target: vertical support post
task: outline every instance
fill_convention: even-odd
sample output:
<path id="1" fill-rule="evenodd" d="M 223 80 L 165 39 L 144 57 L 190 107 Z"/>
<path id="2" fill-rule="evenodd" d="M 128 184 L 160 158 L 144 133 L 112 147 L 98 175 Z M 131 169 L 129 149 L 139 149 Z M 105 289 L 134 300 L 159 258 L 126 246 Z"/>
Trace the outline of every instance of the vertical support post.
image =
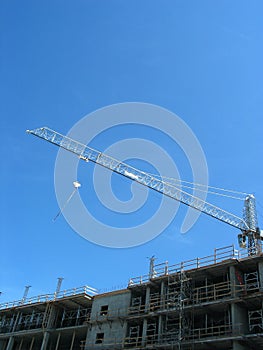
<path id="1" fill-rule="evenodd" d="M 237 284 L 237 280 L 235 270 L 235 266 L 230 266 L 229 269 L 229 277 L 230 281 L 231 295 L 232 297 L 236 297 L 237 287 L 236 288 Z"/>
<path id="2" fill-rule="evenodd" d="M 20 350 L 22 349 L 23 341 L 23 337 L 20 342 L 19 349 Z"/>
<path id="3" fill-rule="evenodd" d="M 248 318 L 247 311 L 241 307 L 236 303 L 232 303 L 231 306 L 232 329 L 232 331 L 235 335 L 242 335 L 247 333 L 248 331 Z M 245 350 L 246 348 L 247 347 L 241 345 L 238 340 L 233 340 L 233 350 Z"/>
<path id="4" fill-rule="evenodd" d="M 66 311 L 64 308 L 61 321 L 61 325 L 60 325 L 62 328 L 64 320 L 66 315 Z"/>
<path id="5" fill-rule="evenodd" d="M 71 350 L 73 349 L 75 338 L 76 333 L 74 330 L 72 337 L 72 339 L 70 349 Z"/>
<path id="6" fill-rule="evenodd" d="M 163 319 L 162 320 L 162 315 L 159 315 L 158 320 L 158 343 L 160 343 L 162 334 L 163 327 L 162 323 Z"/>
<path id="7" fill-rule="evenodd" d="M 258 265 L 259 282 L 259 286 L 261 293 L 263 290 L 263 262 L 259 262 Z"/>
<path id="8" fill-rule="evenodd" d="M 165 289 L 164 280 L 162 280 L 160 290 L 160 308 L 163 309 L 165 305 Z"/>
<path id="9" fill-rule="evenodd" d="M 46 331 L 44 333 L 43 340 L 41 345 L 41 349 L 39 350 L 47 350 L 48 340 L 49 342 L 50 333 Z"/>
<path id="10" fill-rule="evenodd" d="M 214 252 L 214 264 L 216 264 L 217 260 L 217 250 L 215 247 Z"/>
<path id="11" fill-rule="evenodd" d="M 58 350 L 60 340 L 61 334 L 59 331 L 56 343 L 55 350 Z"/>
<path id="12" fill-rule="evenodd" d="M 14 338 L 15 337 L 11 336 L 8 341 L 8 342 L 6 350 L 12 350 L 13 348 L 14 342 Z"/>
<path id="13" fill-rule="evenodd" d="M 21 313 L 19 312 L 18 312 L 16 317 L 12 328 L 12 331 L 13 333 L 16 329 L 16 327 L 19 321 Z"/>
<path id="14" fill-rule="evenodd" d="M 165 261 L 165 275 L 168 275 L 169 271 L 169 268 L 168 261 Z"/>
<path id="15" fill-rule="evenodd" d="M 147 320 L 148 319 L 144 318 L 143 323 L 142 338 L 142 347 L 144 348 L 146 344 L 147 328 Z"/>
<path id="16" fill-rule="evenodd" d="M 29 350 L 32 350 L 34 345 L 35 337 L 33 337 L 31 341 Z"/>
<path id="17" fill-rule="evenodd" d="M 54 326 L 54 325 L 56 318 L 56 312 L 57 310 L 54 304 L 47 303 L 46 308 L 44 315 L 42 326 L 44 328 L 48 328 L 46 329 L 53 328 Z"/>
<path id="18" fill-rule="evenodd" d="M 145 312 L 148 312 L 149 311 L 150 295 L 150 287 L 147 287 L 146 289 L 145 304 Z"/>
<path id="19" fill-rule="evenodd" d="M 64 278 L 63 277 L 59 277 L 58 279 L 55 295 L 55 299 L 59 293 L 61 289 L 62 282 Z"/>
<path id="20" fill-rule="evenodd" d="M 147 321 L 146 317 L 143 321 L 142 339 L 142 346 L 144 347 L 146 343 L 147 327 Z M 146 290 L 145 303 L 145 312 L 146 314 L 149 310 L 150 294 L 150 287 L 148 286 Z M 154 260 L 153 261 L 154 263 Z"/>
<path id="21" fill-rule="evenodd" d="M 247 311 L 234 302 L 232 302 L 230 306 L 231 316 L 232 331 L 234 335 L 240 335 L 246 333 L 248 330 L 248 320 Z M 230 266 L 229 269 L 229 274 L 231 289 L 231 293 L 233 297 L 236 297 L 242 290 L 242 285 L 238 288 L 236 287 L 240 284 L 239 283 L 235 269 L 235 266 Z M 245 349 L 237 340 L 233 340 L 233 350 L 243 350 Z"/>
<path id="22" fill-rule="evenodd" d="M 205 300 L 207 300 L 208 294 L 208 284 L 207 277 L 205 277 Z"/>
<path id="23" fill-rule="evenodd" d="M 33 323 L 35 311 L 33 309 L 32 312 L 30 319 L 30 324 L 32 324 Z"/>
<path id="24" fill-rule="evenodd" d="M 165 287 L 164 280 L 161 281 L 160 292 L 160 309 L 163 310 L 165 306 Z M 158 343 L 162 342 L 161 341 L 163 329 L 163 316 L 161 315 L 159 315 L 158 320 Z"/>
<path id="25" fill-rule="evenodd" d="M 150 262 L 149 271 L 149 280 L 155 277 L 154 264 L 155 260 L 156 260 L 155 256 L 151 256 L 153 257 L 149 258 Z"/>
<path id="26" fill-rule="evenodd" d="M 79 305 L 77 312 L 76 318 L 75 325 L 78 325 L 78 323 L 80 316 L 80 307 Z"/>
<path id="27" fill-rule="evenodd" d="M 232 258 L 236 258 L 236 257 L 235 254 L 236 256 L 235 252 L 235 248 L 233 243 L 232 246 Z"/>
<path id="28" fill-rule="evenodd" d="M 60 292 L 63 279 L 65 279 L 63 277 L 59 277 L 58 280 L 56 290 L 57 295 L 59 292 Z"/>
<path id="29" fill-rule="evenodd" d="M 25 302 L 28 295 L 29 290 L 31 286 L 29 285 L 24 287 L 26 288 L 25 289 L 24 294 L 22 299 L 22 303 L 24 303 Z"/>

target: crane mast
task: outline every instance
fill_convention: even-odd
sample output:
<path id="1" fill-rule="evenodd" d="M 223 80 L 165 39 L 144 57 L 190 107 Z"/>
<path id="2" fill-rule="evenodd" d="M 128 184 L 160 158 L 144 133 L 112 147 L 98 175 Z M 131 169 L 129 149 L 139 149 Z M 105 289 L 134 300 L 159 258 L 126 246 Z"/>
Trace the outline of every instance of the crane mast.
<path id="1" fill-rule="evenodd" d="M 81 159 L 85 161 L 91 161 L 141 184 L 195 209 L 229 225 L 239 229 L 243 232 L 239 236 L 239 240 L 240 246 L 244 246 L 248 237 L 248 243 L 249 255 L 253 255 L 257 254 L 261 251 L 260 236 L 259 230 L 257 226 L 257 217 L 254 196 L 250 195 L 245 199 L 245 204 L 243 218 L 237 216 L 186 192 L 168 182 L 164 181 L 109 156 L 101 152 L 72 139 L 46 127 L 43 127 L 32 130 L 27 130 L 27 133 L 34 135 L 49 142 L 75 154 Z"/>
<path id="2" fill-rule="evenodd" d="M 243 217 L 245 221 L 248 225 L 250 229 L 250 231 L 247 235 L 248 239 L 248 251 L 252 254 L 250 255 L 255 255 L 260 252 L 261 252 L 261 239 L 262 239 L 258 225 L 257 215 L 256 208 L 256 203 L 254 195 L 250 195 L 245 198 L 243 212 Z M 243 239 L 245 239 L 244 235 L 243 234 Z"/>

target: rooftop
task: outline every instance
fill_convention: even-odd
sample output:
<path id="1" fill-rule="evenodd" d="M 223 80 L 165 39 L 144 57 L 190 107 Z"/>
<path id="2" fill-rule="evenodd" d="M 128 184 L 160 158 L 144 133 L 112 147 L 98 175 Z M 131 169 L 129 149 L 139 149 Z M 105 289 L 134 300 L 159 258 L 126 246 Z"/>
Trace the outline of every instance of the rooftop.
<path id="1" fill-rule="evenodd" d="M 229 264 L 229 260 L 234 262 L 258 257 L 256 256 L 250 256 L 247 249 L 236 250 L 233 245 L 215 249 L 212 255 L 207 256 L 200 258 L 198 257 L 194 259 L 184 261 L 173 265 L 169 265 L 168 261 L 158 264 L 150 264 L 150 269 L 148 274 L 130 278 L 128 285 L 128 288 L 132 288 L 139 285 L 146 284 L 155 279 L 161 278 L 168 275 L 179 273 L 185 271 L 201 270 L 205 268 L 214 266 L 218 268 L 220 264 L 224 265 L 225 263 Z M 79 287 L 48 294 L 44 294 L 36 296 L 13 301 L 0 304 L 0 310 L 8 309 L 18 307 L 24 307 L 47 302 L 64 301 L 74 298 L 75 299 L 85 297 L 86 300 L 91 300 L 94 296 L 98 296 L 110 293 L 117 293 L 126 291 L 124 290 L 120 290 L 110 291 L 106 293 L 101 293 L 96 289 L 89 286 Z"/>

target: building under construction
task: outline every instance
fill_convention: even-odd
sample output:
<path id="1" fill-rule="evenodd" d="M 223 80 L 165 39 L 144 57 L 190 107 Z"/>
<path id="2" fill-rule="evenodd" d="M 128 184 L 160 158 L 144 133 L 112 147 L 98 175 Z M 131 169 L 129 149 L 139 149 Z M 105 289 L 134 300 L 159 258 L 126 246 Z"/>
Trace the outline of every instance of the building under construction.
<path id="1" fill-rule="evenodd" d="M 150 269 L 147 275 L 130 279 L 127 288 L 98 295 L 95 290 L 89 287 L 78 288 L 21 300 L 0 305 L 0 350 L 24 350 L 129 349 L 202 349 L 238 350 L 263 349 L 263 254 L 250 255 L 244 250 L 235 250 L 233 246 L 214 250 L 213 255 L 171 265 L 165 263 L 156 265 L 153 257 L 150 261 Z"/>

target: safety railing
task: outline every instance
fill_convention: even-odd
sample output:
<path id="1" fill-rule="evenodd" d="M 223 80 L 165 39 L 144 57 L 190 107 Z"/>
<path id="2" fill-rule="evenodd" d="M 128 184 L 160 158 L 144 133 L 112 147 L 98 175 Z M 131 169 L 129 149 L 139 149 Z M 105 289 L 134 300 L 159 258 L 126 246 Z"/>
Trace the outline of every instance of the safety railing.
<path id="1" fill-rule="evenodd" d="M 199 328 L 194 329 L 190 329 L 186 335 L 185 333 L 181 339 L 178 332 L 168 332 L 157 335 L 159 334 L 146 335 L 145 337 L 140 336 L 130 337 L 125 337 L 124 339 L 116 338 L 111 338 L 101 339 L 99 342 L 95 340 L 91 341 L 81 341 L 81 350 L 104 349 L 144 349 L 148 347 L 152 349 L 152 346 L 164 346 L 170 349 L 169 345 L 176 344 L 185 344 L 186 346 L 194 341 L 208 341 L 216 338 L 220 340 L 220 338 L 229 337 L 235 337 L 239 336 L 243 334 L 242 329 L 242 324 L 238 324 L 234 326 L 230 324 L 226 324 L 224 325 L 219 325 L 211 327 Z"/>
<path id="2" fill-rule="evenodd" d="M 149 274 L 133 278 L 130 279 L 129 283 L 129 287 L 136 285 L 145 283 L 152 279 L 171 274 L 178 273 L 182 271 L 190 270 L 221 263 L 226 260 L 233 259 L 239 259 L 239 251 L 235 249 L 233 245 L 221 248 L 215 249 L 213 254 L 205 257 L 199 258 L 199 257 L 191 260 L 187 260 L 173 265 L 169 265 L 167 261 L 163 263 L 157 264 L 154 266 L 154 270 L 150 278 Z"/>
<path id="3" fill-rule="evenodd" d="M 154 271 L 150 274 L 134 277 L 129 280 L 128 287 L 132 287 L 137 285 L 146 283 L 153 279 L 167 275 L 179 273 L 183 271 L 191 270 L 218 264 L 233 259 L 237 259 L 237 260 L 256 257 L 255 255 L 250 255 L 249 250 L 247 249 L 241 249 L 239 250 L 235 249 L 234 245 L 230 245 L 222 248 L 214 249 L 214 254 L 204 257 L 200 258 L 198 257 L 194 259 L 184 261 L 173 265 L 169 265 L 167 260 L 166 262 L 154 265 Z"/>
<path id="4" fill-rule="evenodd" d="M 195 288 L 193 291 L 193 303 L 195 304 L 213 301 L 215 301 L 223 298 L 230 297 L 232 292 L 231 289 L 231 285 L 230 281 L 226 281 L 228 282 L 222 282 L 218 283 Z"/>
<path id="5" fill-rule="evenodd" d="M 84 287 L 80 287 L 61 291 L 57 293 L 45 294 L 27 298 L 22 299 L 10 302 L 2 303 L 0 305 L 0 310 L 3 309 L 21 306 L 31 304 L 43 302 L 53 301 L 68 297 L 85 294 L 86 295 L 91 297 L 98 294 L 98 292 L 96 289 L 89 286 L 82 286 Z"/>
<path id="6" fill-rule="evenodd" d="M 199 328 L 191 330 L 189 335 L 186 337 L 189 341 L 190 340 L 192 339 L 196 341 L 198 340 L 202 340 L 206 338 L 211 338 L 226 337 L 234 336 L 232 337 L 238 336 L 244 334 L 243 329 L 243 325 L 241 324 L 237 324 L 233 326 L 232 324 L 223 324 L 225 325 L 220 325 L 202 328 Z"/>

